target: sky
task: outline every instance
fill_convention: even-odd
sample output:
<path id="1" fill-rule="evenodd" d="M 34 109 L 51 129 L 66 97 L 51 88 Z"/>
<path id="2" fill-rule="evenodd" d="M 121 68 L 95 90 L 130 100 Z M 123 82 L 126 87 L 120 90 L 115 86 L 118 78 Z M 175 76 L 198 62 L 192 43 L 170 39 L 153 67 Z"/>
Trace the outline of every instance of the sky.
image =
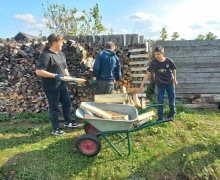
<path id="1" fill-rule="evenodd" d="M 97 3 L 99 6 L 100 13 L 103 18 L 102 22 L 105 27 L 112 27 L 115 34 L 136 34 L 143 35 L 145 39 L 150 39 L 155 40 L 159 39 L 162 28 L 166 28 L 168 35 L 168 39 L 171 39 L 171 35 L 175 32 L 178 32 L 181 38 L 188 40 L 194 39 L 200 34 L 205 35 L 211 32 L 215 34 L 219 40 L 220 36 L 220 14 L 219 10 L 220 2 L 219 0 L 17 0 L 13 1 L 5 0 L 0 0 L 0 38 L 10 38 L 15 36 L 19 31 L 33 35 L 39 36 L 41 30 L 44 36 L 48 36 L 51 32 L 46 26 L 42 8 L 42 4 L 47 5 L 47 1 L 54 4 L 64 4 L 70 8 L 76 8 L 80 13 L 84 10 L 88 11 Z"/>

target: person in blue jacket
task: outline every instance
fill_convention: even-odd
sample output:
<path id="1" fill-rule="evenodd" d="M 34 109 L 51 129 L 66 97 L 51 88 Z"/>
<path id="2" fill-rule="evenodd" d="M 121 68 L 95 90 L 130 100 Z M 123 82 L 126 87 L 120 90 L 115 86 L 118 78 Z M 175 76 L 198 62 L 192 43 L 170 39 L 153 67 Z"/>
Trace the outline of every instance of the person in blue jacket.
<path id="1" fill-rule="evenodd" d="M 97 54 L 95 62 L 93 68 L 93 80 L 92 84 L 94 84 L 96 85 L 96 89 L 95 94 L 112 94 L 114 89 L 114 80 L 119 81 L 122 75 L 121 74 L 120 60 L 119 59 L 116 55 L 114 51 L 115 51 L 115 44 L 111 41 L 106 44 L 106 50 L 102 51 L 101 51 Z M 116 84 L 118 84 L 117 81 Z"/>

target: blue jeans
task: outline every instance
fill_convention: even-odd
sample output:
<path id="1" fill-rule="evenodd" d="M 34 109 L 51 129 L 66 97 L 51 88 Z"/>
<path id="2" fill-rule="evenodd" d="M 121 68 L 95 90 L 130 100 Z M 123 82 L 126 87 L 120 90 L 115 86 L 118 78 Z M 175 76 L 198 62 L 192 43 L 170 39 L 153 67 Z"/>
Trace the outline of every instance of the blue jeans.
<path id="1" fill-rule="evenodd" d="M 49 117 L 53 127 L 53 131 L 54 130 L 58 128 L 59 128 L 59 121 L 58 117 L 59 107 L 59 102 L 61 102 L 62 106 L 63 114 L 65 123 L 67 123 L 71 122 L 70 113 L 70 98 L 67 90 L 66 88 L 61 90 L 55 91 L 45 91 L 45 93 L 47 97 L 49 105 Z"/>
<path id="2" fill-rule="evenodd" d="M 164 104 L 164 98 L 165 90 L 166 90 L 168 97 L 169 100 L 169 104 L 170 112 L 168 117 L 174 116 L 175 112 L 175 88 L 174 84 L 170 84 L 172 85 L 169 85 L 165 87 L 158 87 L 158 103 L 160 104 Z M 163 114 L 164 106 L 158 106 L 158 118 L 161 119 L 163 118 Z"/>

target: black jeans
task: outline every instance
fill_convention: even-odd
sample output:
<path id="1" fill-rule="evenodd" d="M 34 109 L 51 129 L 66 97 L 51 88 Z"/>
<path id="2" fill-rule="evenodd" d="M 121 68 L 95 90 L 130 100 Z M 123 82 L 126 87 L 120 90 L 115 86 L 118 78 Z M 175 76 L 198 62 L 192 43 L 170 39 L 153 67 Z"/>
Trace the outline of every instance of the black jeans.
<path id="1" fill-rule="evenodd" d="M 49 117 L 52 124 L 54 130 L 58 128 L 59 128 L 59 121 L 58 117 L 59 107 L 59 102 L 61 102 L 62 106 L 63 114 L 65 123 L 67 123 L 71 122 L 70 113 L 70 98 L 67 90 L 66 88 L 61 90 L 55 91 L 45 91 L 45 93 L 47 97 L 49 105 Z"/>
<path id="2" fill-rule="evenodd" d="M 113 82 L 101 81 L 97 81 L 96 85 L 96 89 L 95 94 L 113 94 L 114 87 L 114 83 Z"/>

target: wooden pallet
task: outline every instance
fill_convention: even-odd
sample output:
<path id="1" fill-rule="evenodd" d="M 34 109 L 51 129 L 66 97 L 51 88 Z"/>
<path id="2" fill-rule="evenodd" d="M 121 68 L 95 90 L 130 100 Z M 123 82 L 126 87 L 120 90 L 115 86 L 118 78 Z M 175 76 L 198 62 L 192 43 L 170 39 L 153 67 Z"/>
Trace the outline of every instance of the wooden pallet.
<path id="1" fill-rule="evenodd" d="M 128 51 L 130 54 L 130 59 L 129 63 L 130 69 L 132 73 L 132 85 L 133 83 L 135 87 L 139 87 L 146 73 L 147 67 L 151 58 L 151 54 L 149 52 L 149 48 L 140 48 L 136 49 L 131 49 Z M 149 81 L 148 80 L 145 84 L 147 86 L 148 83 L 149 85 Z M 148 45 L 147 47 L 149 47 Z"/>

